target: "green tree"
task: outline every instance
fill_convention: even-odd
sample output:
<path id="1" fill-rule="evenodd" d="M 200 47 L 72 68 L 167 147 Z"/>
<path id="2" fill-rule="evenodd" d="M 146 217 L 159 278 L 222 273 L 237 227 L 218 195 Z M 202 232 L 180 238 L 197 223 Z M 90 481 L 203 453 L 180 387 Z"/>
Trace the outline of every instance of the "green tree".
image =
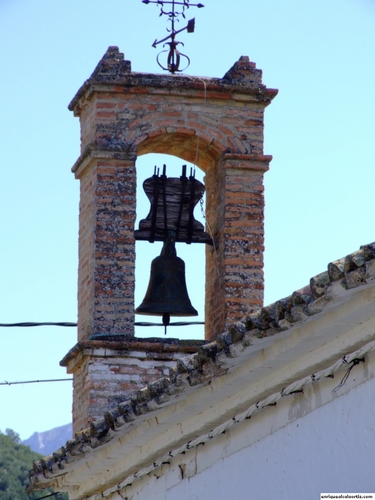
<path id="1" fill-rule="evenodd" d="M 0 430 L 0 500 L 36 500 L 54 492 L 51 489 L 45 490 L 28 495 L 24 492 L 29 483 L 28 478 L 28 472 L 31 467 L 33 462 L 42 457 L 37 453 L 33 452 L 28 446 L 22 445 L 18 434 L 11 429 L 7 429 L 4 435 Z M 68 494 L 62 494 L 57 496 L 50 496 L 51 500 L 68 500 Z"/>

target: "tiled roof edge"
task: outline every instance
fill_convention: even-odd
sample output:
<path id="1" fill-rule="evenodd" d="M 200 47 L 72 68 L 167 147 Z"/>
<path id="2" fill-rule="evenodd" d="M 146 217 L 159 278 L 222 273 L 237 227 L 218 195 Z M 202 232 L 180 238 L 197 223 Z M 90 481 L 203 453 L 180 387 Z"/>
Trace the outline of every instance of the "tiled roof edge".
<path id="1" fill-rule="evenodd" d="M 245 334 L 250 333 L 259 339 L 279 333 L 305 321 L 309 317 L 320 313 L 324 307 L 321 299 L 326 297 L 332 283 L 339 282 L 342 287 L 347 290 L 359 287 L 375 281 L 375 242 L 362 246 L 356 251 L 342 259 L 329 263 L 326 271 L 311 278 L 310 284 L 289 296 L 261 309 L 255 313 L 245 318 L 243 322 L 234 323 L 214 341 L 200 347 L 197 352 L 178 361 L 175 369 L 171 370 L 170 375 L 149 384 L 115 409 L 107 412 L 103 419 L 91 424 L 90 428 L 76 434 L 74 439 L 69 441 L 52 455 L 35 462 L 29 474 L 30 484 L 29 491 L 52 478 L 61 475 L 65 465 L 78 459 L 91 450 L 111 440 L 114 434 L 110 432 L 127 423 L 135 421 L 138 416 L 151 412 L 174 395 L 183 391 L 186 382 L 182 379 L 182 374 L 188 374 L 186 381 L 191 386 L 197 385 L 205 381 L 203 374 L 203 365 L 212 362 L 211 379 L 224 372 L 220 369 L 219 355 L 231 356 L 231 346 L 243 341 Z"/>

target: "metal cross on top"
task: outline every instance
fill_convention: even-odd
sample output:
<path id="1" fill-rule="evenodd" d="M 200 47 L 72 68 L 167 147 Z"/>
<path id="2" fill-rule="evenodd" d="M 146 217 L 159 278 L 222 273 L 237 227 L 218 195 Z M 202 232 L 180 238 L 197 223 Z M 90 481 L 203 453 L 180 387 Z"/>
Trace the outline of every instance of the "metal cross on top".
<path id="1" fill-rule="evenodd" d="M 164 50 L 159 53 L 157 57 L 157 62 L 161 68 L 173 74 L 177 72 L 182 72 L 190 65 L 190 61 L 189 57 L 182 53 L 176 48 L 179 44 L 184 45 L 183 43 L 175 40 L 176 35 L 185 30 L 189 33 L 194 32 L 195 22 L 195 18 L 189 20 L 185 27 L 176 31 L 175 26 L 175 22 L 179 22 L 178 18 L 180 15 L 185 19 L 185 11 L 190 7 L 195 7 L 201 8 L 205 6 L 201 3 L 195 4 L 191 4 L 189 0 L 178 1 L 152 0 L 141 0 L 145 4 L 153 3 L 160 7 L 160 16 L 167 15 L 172 26 L 166 30 L 171 34 L 160 40 L 155 39 L 154 43 L 151 45 L 155 48 L 159 43 L 166 42 L 163 46 L 168 45 L 169 49 Z M 160 63 L 159 58 L 160 54 L 168 52 L 167 63 L 167 67 L 165 67 Z M 180 68 L 181 56 L 187 60 L 187 64 L 182 70 Z M 165 10 L 165 5 L 171 5 L 172 11 Z M 182 6 L 179 11 L 176 11 L 175 6 L 178 5 Z"/>

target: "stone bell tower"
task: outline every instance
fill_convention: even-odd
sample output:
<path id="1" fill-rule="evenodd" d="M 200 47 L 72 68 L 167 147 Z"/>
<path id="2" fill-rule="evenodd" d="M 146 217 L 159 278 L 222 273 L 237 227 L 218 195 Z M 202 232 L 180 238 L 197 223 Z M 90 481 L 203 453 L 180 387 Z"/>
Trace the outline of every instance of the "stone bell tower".
<path id="1" fill-rule="evenodd" d="M 91 76 L 81 87 L 68 107 L 81 122 L 81 154 L 72 170 L 80 183 L 79 271 L 78 286 L 78 343 L 61 362 L 74 376 L 74 428 L 78 430 L 97 417 L 104 409 L 146 383 L 163 375 L 178 357 L 198 349 L 199 342 L 184 343 L 134 338 L 134 311 L 136 187 L 136 158 L 146 153 L 166 153 L 196 164 L 205 172 L 207 230 L 214 242 L 206 251 L 205 338 L 213 341 L 229 324 L 242 319 L 263 304 L 264 199 L 263 194 L 263 175 L 268 169 L 272 157 L 263 154 L 263 127 L 264 109 L 278 92 L 261 84 L 262 72 L 246 57 L 241 57 L 222 78 L 203 78 L 184 75 L 164 75 L 132 72 L 130 63 L 116 47 L 109 47 Z M 146 358 L 150 364 L 141 366 Z"/>

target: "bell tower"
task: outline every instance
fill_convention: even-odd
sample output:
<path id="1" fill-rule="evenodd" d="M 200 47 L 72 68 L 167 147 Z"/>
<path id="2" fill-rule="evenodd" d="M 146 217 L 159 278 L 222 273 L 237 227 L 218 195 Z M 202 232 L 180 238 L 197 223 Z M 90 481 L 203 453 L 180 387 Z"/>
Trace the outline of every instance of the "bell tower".
<path id="1" fill-rule="evenodd" d="M 135 224 L 136 194 L 136 158 L 149 152 L 169 154 L 195 164 L 205 172 L 207 230 L 213 242 L 206 250 L 205 338 L 212 341 L 232 323 L 240 320 L 263 305 L 264 198 L 263 193 L 263 175 L 268 169 L 272 157 L 263 154 L 263 127 L 264 109 L 278 92 L 262 85 L 262 72 L 246 57 L 241 57 L 222 78 L 201 78 L 181 74 L 167 75 L 132 72 L 130 63 L 116 47 L 109 47 L 91 76 L 80 88 L 68 107 L 81 121 L 81 153 L 72 170 L 80 184 L 79 266 L 78 289 L 78 343 L 61 362 L 74 376 L 74 427 L 77 431 L 135 390 L 165 374 L 178 358 L 197 349 L 202 342 L 188 342 L 164 339 L 138 339 L 134 337 Z"/>

